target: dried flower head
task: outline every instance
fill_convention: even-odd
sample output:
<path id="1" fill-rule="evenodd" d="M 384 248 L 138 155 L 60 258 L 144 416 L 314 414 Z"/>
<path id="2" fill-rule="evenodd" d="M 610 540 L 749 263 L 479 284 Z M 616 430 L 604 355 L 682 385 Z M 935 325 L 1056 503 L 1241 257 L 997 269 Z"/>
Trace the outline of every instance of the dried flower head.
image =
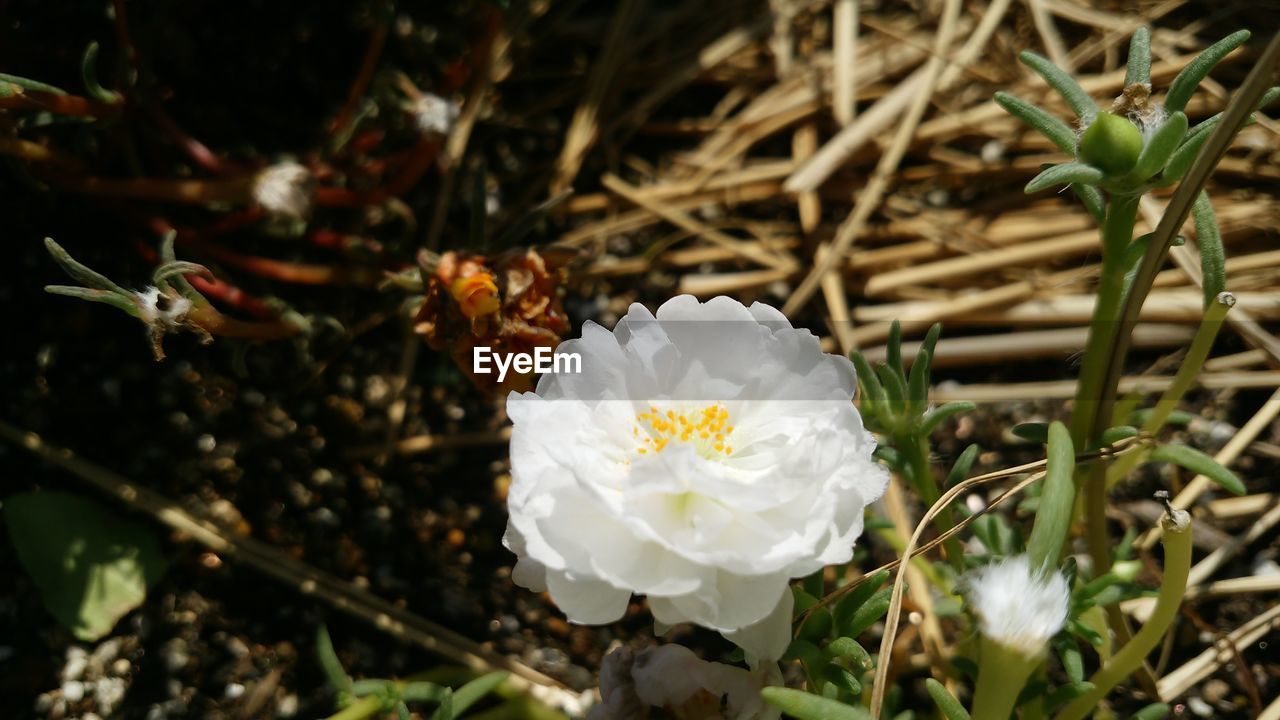
<path id="1" fill-rule="evenodd" d="M 1019 555 L 974 570 L 966 576 L 968 601 L 979 619 L 982 635 L 1027 657 L 1037 657 L 1044 652 L 1050 639 L 1060 631 L 1068 615 L 1070 591 L 1065 578 L 1056 571 L 1044 572 L 1032 569 L 1028 556 Z"/>
<path id="2" fill-rule="evenodd" d="M 780 716 L 780 712 L 762 700 L 760 691 L 763 687 L 783 684 L 777 664 L 771 664 L 754 671 L 729 665 L 701 660 L 692 651 L 682 646 L 669 644 L 635 651 L 628 647 L 620 647 L 605 657 L 600 674 L 600 691 L 602 702 L 591 709 L 588 720 L 629 720 L 647 718 L 651 707 L 662 708 L 667 716 L 688 720 L 709 720 L 713 718 L 728 720 L 771 720 Z"/>
<path id="3" fill-rule="evenodd" d="M 191 302 L 185 298 L 177 295 L 171 296 L 163 293 L 155 286 L 148 286 L 146 290 L 134 293 L 141 319 L 150 326 L 160 326 L 165 330 L 177 329 L 191 308 Z"/>
<path id="4" fill-rule="evenodd" d="M 424 93 L 413 101 L 411 109 L 415 122 L 421 132 L 429 134 L 448 135 L 460 112 L 458 105 L 439 96 L 429 93 Z"/>
<path id="5" fill-rule="evenodd" d="M 304 166 L 295 162 L 282 162 L 268 167 L 258 173 L 254 178 L 252 188 L 252 195 L 255 202 L 270 214 L 293 219 L 304 219 L 309 216 L 312 206 L 316 183 L 313 174 Z"/>
<path id="6" fill-rule="evenodd" d="M 546 250 L 518 248 L 494 256 L 452 251 L 423 259 L 422 274 L 425 280 L 424 301 L 415 319 L 415 329 L 433 349 L 449 351 L 458 367 L 467 373 L 477 387 L 483 391 L 528 389 L 532 385 L 530 376 L 511 372 L 500 385 L 495 374 L 475 375 L 472 371 L 472 349 L 478 347 L 489 347 L 496 353 L 532 353 L 538 348 L 555 349 L 569 325 L 559 296 L 565 277 L 564 259 Z"/>

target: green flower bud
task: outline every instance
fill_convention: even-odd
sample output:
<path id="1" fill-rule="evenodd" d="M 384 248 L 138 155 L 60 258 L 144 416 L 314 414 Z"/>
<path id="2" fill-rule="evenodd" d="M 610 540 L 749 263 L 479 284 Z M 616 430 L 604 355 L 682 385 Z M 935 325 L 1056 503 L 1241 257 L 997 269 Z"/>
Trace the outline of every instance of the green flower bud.
<path id="1" fill-rule="evenodd" d="M 1141 152 L 1143 145 L 1142 134 L 1134 124 L 1125 119 L 1107 112 L 1099 112 L 1083 135 L 1079 144 L 1079 157 L 1089 164 L 1099 168 L 1113 176 L 1124 174 L 1133 168 Z"/>

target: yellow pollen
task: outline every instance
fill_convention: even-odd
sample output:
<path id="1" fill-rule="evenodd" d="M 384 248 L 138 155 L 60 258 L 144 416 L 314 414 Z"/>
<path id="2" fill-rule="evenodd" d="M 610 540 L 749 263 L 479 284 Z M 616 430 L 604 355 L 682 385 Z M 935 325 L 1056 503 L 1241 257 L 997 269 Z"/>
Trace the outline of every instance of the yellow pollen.
<path id="1" fill-rule="evenodd" d="M 672 441 L 687 443 L 692 442 L 699 453 L 707 458 L 717 454 L 727 456 L 732 454 L 733 446 L 725 444 L 727 437 L 733 433 L 734 426 L 728 424 L 729 410 L 717 403 L 698 409 L 681 411 L 674 409 L 662 411 L 652 404 L 648 410 L 637 414 L 633 435 L 639 438 L 638 453 L 660 452 Z"/>

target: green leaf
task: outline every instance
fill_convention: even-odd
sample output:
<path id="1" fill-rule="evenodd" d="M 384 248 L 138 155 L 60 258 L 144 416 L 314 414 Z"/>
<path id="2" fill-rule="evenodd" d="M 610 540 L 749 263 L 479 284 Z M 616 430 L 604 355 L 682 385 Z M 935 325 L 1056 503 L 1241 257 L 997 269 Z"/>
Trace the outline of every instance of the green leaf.
<path id="1" fill-rule="evenodd" d="M 852 695 L 859 695 L 862 691 L 862 686 L 855 675 L 843 667 L 833 664 L 827 664 L 822 671 L 822 679 L 842 690 Z"/>
<path id="2" fill-rule="evenodd" d="M 799 720 L 869 720 L 870 714 L 864 708 L 843 703 L 798 690 L 779 687 L 766 687 L 761 690 L 761 696 L 765 701 L 778 708 L 788 715 Z"/>
<path id="3" fill-rule="evenodd" d="M 109 279 L 75 260 L 69 253 L 51 238 L 46 237 L 44 242 L 47 250 L 53 258 L 67 274 L 87 287 L 116 293 L 126 296 L 131 295 L 128 291 L 119 286 Z"/>
<path id="4" fill-rule="evenodd" d="M 1074 183 L 1069 186 L 1081 200 L 1092 217 L 1100 224 L 1105 220 L 1105 202 L 1101 190 L 1091 185 Z"/>
<path id="5" fill-rule="evenodd" d="M 970 714 L 942 683 L 931 677 L 925 680 L 926 690 L 937 706 L 948 720 L 970 720 Z"/>
<path id="6" fill-rule="evenodd" d="M 1076 493 L 1073 478 L 1075 467 L 1074 449 L 1069 431 L 1061 422 L 1055 421 L 1048 427 L 1047 466 L 1039 507 L 1028 544 L 1028 553 L 1032 569 L 1050 571 L 1057 567 L 1070 526 Z"/>
<path id="7" fill-rule="evenodd" d="M 1009 113 L 1043 135 L 1061 150 L 1070 155 L 1075 156 L 1077 140 L 1075 133 L 1067 124 L 1035 105 L 1010 94 L 1002 92 L 996 92 L 993 100 Z"/>
<path id="8" fill-rule="evenodd" d="M 839 632 L 843 635 L 855 638 L 870 627 L 887 613 L 890 603 L 892 591 L 892 586 L 886 586 L 876 592 L 853 612 L 846 624 L 838 628 Z"/>
<path id="9" fill-rule="evenodd" d="M 1023 439 L 1043 444 L 1048 442 L 1049 432 L 1049 424 L 1041 422 L 1029 422 L 1015 425 L 1012 429 L 1012 433 L 1016 436 Z"/>
<path id="10" fill-rule="evenodd" d="M 113 292 L 76 286 L 54 285 L 48 285 L 43 288 L 47 293 L 74 298 L 86 301 L 108 304 L 134 317 L 140 317 L 138 306 L 132 301 L 125 297 Z"/>
<path id="11" fill-rule="evenodd" d="M 830 643 L 825 649 L 829 657 L 851 671 L 860 672 L 868 671 L 874 667 L 874 661 L 866 649 L 854 639 L 849 637 L 840 637 Z"/>
<path id="12" fill-rule="evenodd" d="M 895 320 L 890 324 L 889 334 L 886 345 L 886 357 L 888 367 L 893 370 L 898 377 L 905 378 L 904 367 L 901 360 L 901 327 L 899 321 Z"/>
<path id="13" fill-rule="evenodd" d="M 317 629 L 315 642 L 317 657 L 329 683 L 335 690 L 359 695 L 368 694 L 384 689 L 380 688 L 373 691 L 367 683 L 362 686 L 362 693 L 356 693 L 352 679 L 345 671 L 333 647 L 331 638 L 325 625 L 321 624 Z M 376 681 L 385 685 L 386 681 Z"/>
<path id="14" fill-rule="evenodd" d="M 834 612 L 834 620 L 837 628 L 842 634 L 849 635 L 843 631 L 848 625 L 859 608 L 868 601 L 888 579 L 890 575 L 890 570 L 880 570 L 880 571 L 864 579 L 856 586 L 845 594 L 836 602 Z"/>
<path id="15" fill-rule="evenodd" d="M 467 683 L 452 693 L 452 712 L 454 716 L 462 715 L 466 710 L 490 693 L 497 689 L 507 678 L 509 673 L 501 671 L 486 674 Z"/>
<path id="16" fill-rule="evenodd" d="M 1144 26 L 1137 29 L 1132 36 L 1130 42 L 1126 74 L 1124 83 L 1126 87 L 1135 83 L 1150 84 L 1151 55 L 1150 44 L 1150 29 Z"/>
<path id="17" fill-rule="evenodd" d="M 1071 682 L 1080 682 L 1084 680 L 1084 671 L 1083 656 L 1073 638 L 1065 637 L 1060 641 L 1053 643 L 1064 671 Z"/>
<path id="18" fill-rule="evenodd" d="M 1243 484 L 1235 474 L 1212 458 L 1198 450 L 1182 444 L 1172 443 L 1159 446 L 1152 450 L 1149 456 L 1150 462 L 1170 462 L 1198 474 L 1205 476 L 1229 492 L 1236 495 L 1244 495 L 1246 490 Z"/>
<path id="19" fill-rule="evenodd" d="M 67 95 L 66 91 L 60 88 L 38 81 L 5 73 L 0 73 L 0 83 L 10 83 L 25 89 L 57 95 Z"/>
<path id="20" fill-rule="evenodd" d="M 447 688 L 439 700 L 439 705 L 431 717 L 431 720 L 451 720 L 455 715 L 453 708 L 453 692 Z"/>
<path id="21" fill-rule="evenodd" d="M 1041 75 L 1050 86 L 1059 93 L 1079 118 L 1088 121 L 1097 113 L 1097 108 L 1092 98 L 1087 94 L 1070 74 L 1058 67 L 1046 58 L 1030 51 L 1023 51 L 1018 58 L 1026 65 Z"/>
<path id="22" fill-rule="evenodd" d="M 907 389 L 900 373 L 895 371 L 888 365 L 882 363 L 876 366 L 876 373 L 886 392 L 889 412 L 894 414 L 901 413 L 905 407 Z"/>
<path id="23" fill-rule="evenodd" d="M 927 407 L 930 379 L 930 368 L 933 352 L 941 330 L 941 325 L 935 323 L 928 332 L 917 353 L 916 358 L 911 368 L 908 383 L 908 401 L 913 413 Z"/>
<path id="24" fill-rule="evenodd" d="M 155 536 L 148 527 L 115 514 L 99 504 L 82 496 L 63 492 L 42 491 L 14 494 L 4 501 L 6 524 L 18 558 L 35 583 L 48 610 L 80 640 L 92 642 L 108 634 L 120 619 L 144 601 L 147 588 L 163 574 L 166 564 Z"/>
<path id="25" fill-rule="evenodd" d="M 1192 95 L 1200 83 L 1225 56 L 1248 40 L 1252 34 L 1247 30 L 1240 30 L 1211 45 L 1180 71 L 1172 83 L 1165 99 L 1165 108 L 1170 111 L 1184 111 Z"/>
<path id="26" fill-rule="evenodd" d="M 94 41 L 88 45 L 82 59 L 81 69 L 82 73 L 82 80 L 90 96 L 104 103 L 113 104 L 122 100 L 119 94 L 102 87 L 98 80 L 96 66 L 99 48 L 98 42 Z"/>
<path id="27" fill-rule="evenodd" d="M 1052 166 L 1042 171 L 1024 187 L 1024 193 L 1034 193 L 1052 186 L 1074 184 L 1096 185 L 1104 181 L 1104 172 L 1098 168 L 1080 162 L 1070 162 Z"/>
<path id="28" fill-rule="evenodd" d="M 1146 706 L 1133 715 L 1131 720 L 1161 720 L 1169 715 L 1171 711 L 1170 706 L 1164 703 L 1156 703 Z"/>
<path id="29" fill-rule="evenodd" d="M 1125 425 L 1111 427 L 1103 431 L 1100 436 L 1100 445 L 1105 446 L 1111 445 L 1125 439 L 1137 436 L 1140 431 L 1136 427 Z"/>
<path id="30" fill-rule="evenodd" d="M 815 642 L 827 638 L 830 634 L 833 622 L 831 613 L 825 606 L 817 608 L 810 613 L 796 635 L 803 639 Z"/>
<path id="31" fill-rule="evenodd" d="M 1067 683 L 1057 688 L 1045 698 L 1045 707 L 1048 712 L 1055 712 L 1072 700 L 1093 690 L 1096 685 L 1087 681 Z"/>
<path id="32" fill-rule="evenodd" d="M 980 447 L 976 443 L 968 445 L 961 453 L 953 465 L 945 479 L 943 487 L 948 488 L 952 487 L 963 480 L 968 478 L 971 469 L 980 451 Z"/>
<path id="33" fill-rule="evenodd" d="M 1186 135 L 1188 127 L 1187 116 L 1181 112 L 1174 112 L 1150 137 L 1143 147 L 1131 172 L 1131 177 L 1139 181 L 1144 181 L 1153 176 L 1165 166 Z"/>
<path id="34" fill-rule="evenodd" d="M 348 690 L 353 697 L 362 697 L 373 695 L 386 698 L 398 695 L 395 681 L 383 679 L 360 679 L 362 680 L 351 681 Z M 336 687 L 334 679 L 331 675 L 328 682 Z M 326 673 L 328 675 L 329 668 L 325 667 Z"/>
<path id="35" fill-rule="evenodd" d="M 1203 280 L 1203 289 L 1205 308 L 1209 307 L 1226 287 L 1225 253 L 1218 224 L 1211 200 L 1206 192 L 1201 191 L 1194 202 L 1192 211 L 1200 257 Z"/>
<path id="36" fill-rule="evenodd" d="M 1211 133 L 1206 131 L 1190 135 L 1186 141 L 1172 153 L 1161 175 L 1161 182 L 1167 184 L 1180 180 L 1190 168 Z"/>
<path id="37" fill-rule="evenodd" d="M 976 409 L 976 404 L 969 401 L 952 401 L 931 410 L 926 414 L 921 425 L 920 435 L 928 436 L 949 418 L 955 415 Z"/>

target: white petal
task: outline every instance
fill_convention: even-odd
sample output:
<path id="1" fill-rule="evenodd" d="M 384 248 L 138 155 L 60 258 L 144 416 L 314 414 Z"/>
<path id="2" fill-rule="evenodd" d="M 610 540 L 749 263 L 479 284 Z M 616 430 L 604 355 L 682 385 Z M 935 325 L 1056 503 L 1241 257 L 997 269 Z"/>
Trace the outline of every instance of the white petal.
<path id="1" fill-rule="evenodd" d="M 608 624 L 621 619 L 625 613 L 631 596 L 630 591 L 618 589 L 607 583 L 593 578 L 582 577 L 570 579 L 564 572 L 548 571 L 546 575 L 548 587 L 551 597 L 571 622 L 582 624 Z"/>
<path id="2" fill-rule="evenodd" d="M 732 632 L 722 632 L 723 636 L 743 649 L 749 664 L 754 667 L 763 662 L 771 662 L 780 659 L 787 649 L 791 640 L 791 618 L 794 607 L 794 598 L 789 587 L 770 614 L 760 621 L 743 629 Z"/>

